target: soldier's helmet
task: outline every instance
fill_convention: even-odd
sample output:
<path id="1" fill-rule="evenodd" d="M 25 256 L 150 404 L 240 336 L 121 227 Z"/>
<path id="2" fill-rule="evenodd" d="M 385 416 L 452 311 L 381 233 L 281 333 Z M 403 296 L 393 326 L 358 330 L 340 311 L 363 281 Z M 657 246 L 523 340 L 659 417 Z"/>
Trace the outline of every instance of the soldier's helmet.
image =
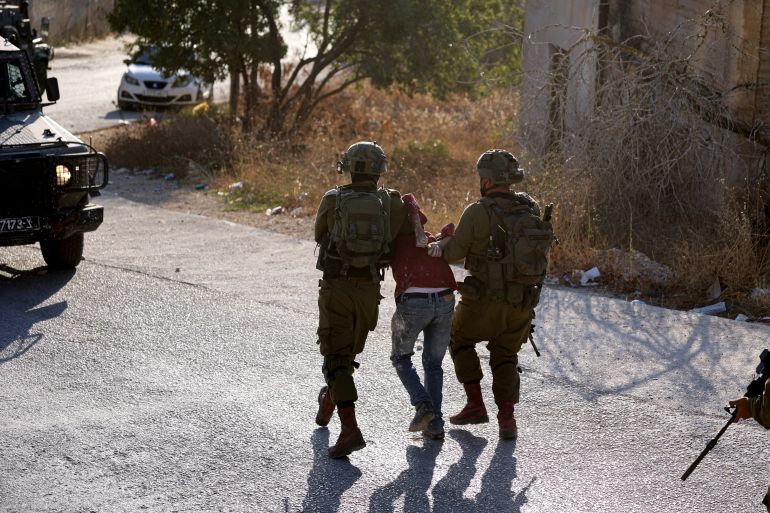
<path id="1" fill-rule="evenodd" d="M 483 153 L 479 158 L 476 165 L 476 169 L 480 178 L 486 178 L 492 180 L 494 185 L 506 185 L 518 183 L 522 181 L 524 177 L 524 172 L 519 167 L 517 159 L 509 152 L 501 149 L 492 149 Z"/>
<path id="2" fill-rule="evenodd" d="M 361 141 L 350 146 L 346 152 L 342 155 L 337 167 L 338 173 L 348 172 L 352 174 L 362 174 L 379 176 L 387 171 L 387 158 L 383 149 L 376 142 Z"/>

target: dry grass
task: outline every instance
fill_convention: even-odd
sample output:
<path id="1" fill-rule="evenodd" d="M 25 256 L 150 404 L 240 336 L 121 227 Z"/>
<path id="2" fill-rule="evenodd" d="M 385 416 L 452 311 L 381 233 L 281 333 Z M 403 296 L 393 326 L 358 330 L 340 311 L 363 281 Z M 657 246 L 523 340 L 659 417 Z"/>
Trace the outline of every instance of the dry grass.
<path id="1" fill-rule="evenodd" d="M 504 147 L 516 152 L 517 147 L 510 135 L 516 120 L 516 95 L 505 91 L 476 101 L 460 95 L 443 102 L 425 95 L 409 96 L 366 86 L 340 94 L 321 106 L 310 123 L 290 140 L 263 141 L 227 127 L 226 121 L 217 112 L 189 113 L 151 127 L 144 125 L 126 128 L 102 144 L 116 166 L 141 168 L 161 165 L 178 174 L 188 171 L 190 161 L 210 172 L 210 185 L 226 193 L 230 207 L 260 211 L 279 205 L 289 210 L 301 207 L 304 215 L 312 215 L 323 194 L 343 179 L 335 170 L 339 154 L 357 140 L 375 140 L 383 146 L 390 159 L 388 173 L 380 180 L 384 186 L 415 194 L 429 218 L 429 229 L 437 229 L 447 222 L 456 222 L 465 206 L 478 196 L 478 180 L 474 166 L 479 154 L 492 147 Z M 234 182 L 244 182 L 243 189 L 231 190 L 227 187 Z"/>
<path id="2" fill-rule="evenodd" d="M 661 108 L 645 123 L 633 122 L 633 109 L 622 110 L 608 100 L 607 106 L 617 124 L 605 128 L 600 118 L 590 125 L 569 167 L 554 155 L 526 179 L 522 187 L 543 203 L 555 202 L 554 225 L 562 244 L 553 250 L 552 267 L 554 274 L 599 265 L 606 283 L 618 290 L 641 291 L 659 303 L 674 306 L 703 304 L 703 291 L 718 277 L 726 289 L 725 298 L 744 298 L 764 273 L 765 256 L 757 242 L 744 196 L 725 188 L 720 166 L 703 156 L 687 159 L 702 148 L 682 148 L 680 142 L 704 140 L 703 124 Z M 478 197 L 478 179 L 473 167 L 479 154 L 495 146 L 519 152 L 515 136 L 518 96 L 504 90 L 477 101 L 458 96 L 445 101 L 364 87 L 346 92 L 323 104 L 307 126 L 289 140 L 262 141 L 229 127 L 224 116 L 215 111 L 188 113 L 155 126 L 138 125 L 126 128 L 102 144 L 115 165 L 136 168 L 162 165 L 179 174 L 195 169 L 194 180 L 203 180 L 222 193 L 230 208 L 259 211 L 279 205 L 312 216 L 322 195 L 342 179 L 334 170 L 340 153 L 357 140 L 377 140 L 390 156 L 389 170 L 380 183 L 416 195 L 429 219 L 428 228 L 435 231 L 446 222 L 457 222 L 464 207 Z M 654 143 L 664 125 L 670 129 L 662 144 L 670 146 L 665 166 L 655 165 L 660 147 Z M 745 310 L 763 311 L 755 300 Z M 232 182 L 244 182 L 243 189 L 229 189 Z M 658 87 L 640 79 L 637 87 Z"/>
<path id="3" fill-rule="evenodd" d="M 745 296 L 767 273 L 767 234 L 761 230 L 765 223 L 761 176 L 756 175 L 754 158 L 732 131 L 737 124 L 726 104 L 729 92 L 722 76 L 712 76 L 695 62 L 693 56 L 709 52 L 708 44 L 730 36 L 723 25 L 715 26 L 712 18 L 690 21 L 680 27 L 682 38 L 670 33 L 663 41 L 639 36 L 626 46 L 588 33 L 559 61 L 571 64 L 538 77 L 541 87 L 536 94 L 548 94 L 552 112 L 566 112 L 551 125 L 554 132 L 550 154 L 539 165 L 538 184 L 559 202 L 556 223 L 563 245 L 554 252 L 554 265 L 566 269 L 605 264 L 605 277 L 617 288 L 655 296 L 664 304 L 687 306 L 707 301 L 706 291 L 718 278 L 727 299 Z M 563 84 L 575 84 L 587 79 L 595 89 L 594 108 L 586 112 L 574 113 Z M 666 283 L 632 272 L 634 255 L 639 251 L 674 271 Z M 629 261 L 624 267 L 602 261 L 592 249 L 617 248 Z M 601 79 L 579 74 L 585 69 L 596 69 Z M 543 105 L 528 97 L 522 105 Z"/>

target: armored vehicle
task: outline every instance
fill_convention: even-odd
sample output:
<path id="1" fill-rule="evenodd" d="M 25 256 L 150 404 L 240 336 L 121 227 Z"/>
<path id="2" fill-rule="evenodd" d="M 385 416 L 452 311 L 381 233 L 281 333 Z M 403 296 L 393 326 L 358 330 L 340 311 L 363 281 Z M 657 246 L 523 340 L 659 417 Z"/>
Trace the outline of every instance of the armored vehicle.
<path id="1" fill-rule="evenodd" d="M 33 68 L 26 52 L 0 37 L 0 246 L 40 243 L 43 258 L 51 269 L 75 268 L 81 260 L 84 243 L 84 233 L 98 228 L 103 219 L 103 208 L 90 203 L 90 198 L 108 183 L 108 163 L 106 157 L 76 137 L 43 113 L 43 103 L 35 81 Z M 59 100 L 58 81 L 49 77 L 44 86 L 49 103 Z"/>
<path id="2" fill-rule="evenodd" d="M 50 24 L 50 18 L 42 18 L 39 32 L 31 26 L 29 14 L 29 0 L 0 0 L 0 35 L 14 45 L 26 52 L 33 66 L 39 89 L 42 92 L 46 82 L 49 63 L 54 58 L 54 49 L 44 41 L 48 36 Z"/>

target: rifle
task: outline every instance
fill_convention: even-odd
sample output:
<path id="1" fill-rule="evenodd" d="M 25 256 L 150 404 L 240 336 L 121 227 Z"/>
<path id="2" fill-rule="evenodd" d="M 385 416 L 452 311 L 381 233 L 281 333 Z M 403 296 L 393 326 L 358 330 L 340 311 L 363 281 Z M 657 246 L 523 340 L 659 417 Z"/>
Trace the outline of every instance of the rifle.
<path id="1" fill-rule="evenodd" d="M 748 398 L 758 397 L 763 394 L 765 383 L 770 376 L 770 350 L 764 349 L 760 356 L 760 363 L 756 369 L 756 377 L 748 386 L 744 396 Z M 681 480 L 686 480 L 704 458 L 716 445 L 721 436 L 725 433 L 729 426 L 736 421 L 737 407 L 725 407 L 724 410 L 731 414 L 731 417 L 718 433 L 715 438 L 708 442 L 707 446 L 685 472 L 681 477 Z"/>
<path id="2" fill-rule="evenodd" d="M 541 355 L 536 345 L 533 337 L 536 327 L 534 323 L 531 323 L 530 330 L 528 335 L 529 341 L 532 346 L 537 357 L 540 357 Z"/>

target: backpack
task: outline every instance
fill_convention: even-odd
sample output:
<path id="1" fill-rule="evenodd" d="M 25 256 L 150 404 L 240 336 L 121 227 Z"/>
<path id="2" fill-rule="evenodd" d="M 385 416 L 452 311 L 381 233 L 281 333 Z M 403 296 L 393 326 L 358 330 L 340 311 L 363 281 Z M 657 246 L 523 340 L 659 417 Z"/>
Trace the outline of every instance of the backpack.
<path id="1" fill-rule="evenodd" d="M 379 270 L 388 266 L 391 241 L 389 218 L 390 210 L 390 194 L 386 188 L 381 187 L 376 191 L 357 191 L 349 188 L 337 187 L 335 211 L 335 223 L 331 233 L 331 239 L 343 263 L 340 275 L 346 275 L 349 268 L 370 268 L 373 276 L 379 278 Z"/>
<path id="2" fill-rule="evenodd" d="M 541 288 L 548 266 L 550 248 L 556 239 L 550 221 L 550 205 L 546 210 L 546 215 L 541 217 L 536 203 L 527 194 L 517 193 L 512 204 L 504 207 L 500 205 L 491 198 L 482 198 L 480 202 L 488 212 L 490 220 L 490 238 L 486 257 L 487 285 L 490 295 L 494 298 L 507 298 L 505 283 L 512 283 Z"/>

